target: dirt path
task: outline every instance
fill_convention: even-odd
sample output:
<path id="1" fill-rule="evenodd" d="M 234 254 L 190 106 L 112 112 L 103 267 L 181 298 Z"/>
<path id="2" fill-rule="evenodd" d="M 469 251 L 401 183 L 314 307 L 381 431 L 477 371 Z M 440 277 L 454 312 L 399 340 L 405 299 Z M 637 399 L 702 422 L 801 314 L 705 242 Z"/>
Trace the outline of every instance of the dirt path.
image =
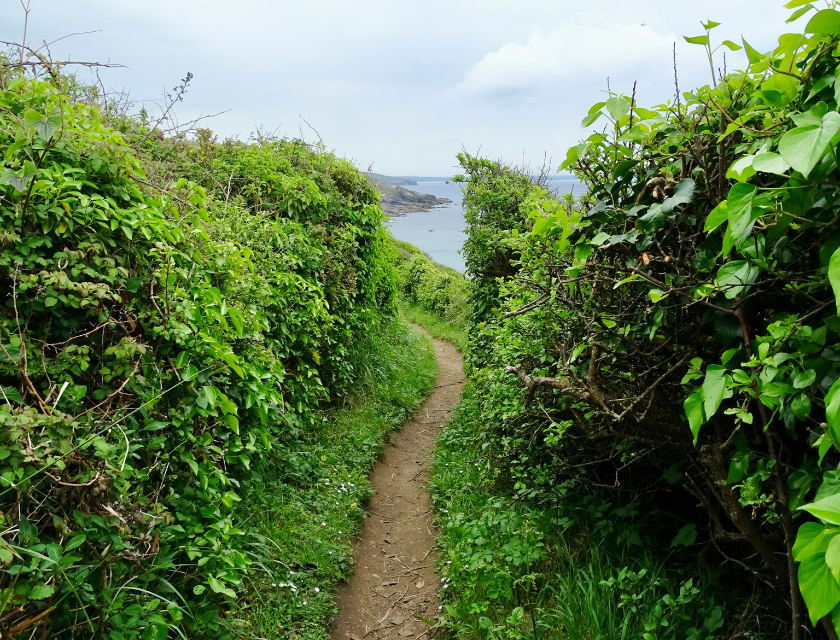
<path id="1" fill-rule="evenodd" d="M 435 620 L 439 614 L 438 582 L 433 571 L 438 558 L 435 548 L 436 533 L 433 524 L 431 499 L 425 487 L 436 438 L 459 400 L 464 381 L 463 360 L 455 347 L 448 342 L 433 340 L 438 366 L 438 376 L 434 392 L 386 448 L 383 460 L 377 463 L 371 475 L 371 482 L 377 492 L 371 500 L 363 532 L 355 553 L 355 571 L 350 581 L 341 588 L 338 599 L 340 614 L 331 633 L 334 640 L 389 640 L 393 638 L 428 638 L 429 625 L 419 619 Z"/>

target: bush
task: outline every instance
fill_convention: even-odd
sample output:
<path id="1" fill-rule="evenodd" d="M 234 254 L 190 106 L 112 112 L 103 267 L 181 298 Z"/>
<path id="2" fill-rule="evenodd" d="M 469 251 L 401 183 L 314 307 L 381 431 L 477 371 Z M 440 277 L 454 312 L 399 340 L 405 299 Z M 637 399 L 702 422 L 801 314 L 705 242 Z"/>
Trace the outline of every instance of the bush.
<path id="1" fill-rule="evenodd" d="M 394 275 L 377 195 L 349 163 L 295 141 L 215 142 L 209 137 L 164 139 L 142 121 L 105 111 L 68 93 L 71 82 L 55 73 L 48 82 L 9 74 L 0 78 L 0 228 L 0 390 L 0 510 L 5 533 L 0 543 L 0 596 L 7 630 L 61 637 L 126 639 L 179 636 L 224 638 L 237 633 L 237 593 L 256 566 L 243 533 L 242 490 L 273 448 L 299 439 L 315 423 L 315 409 L 344 393 L 354 374 L 350 345 L 394 312 Z"/>
<path id="2" fill-rule="evenodd" d="M 804 33 L 781 35 L 777 49 L 764 55 L 745 45 L 750 68 L 715 78 L 713 84 L 681 95 L 676 102 L 644 110 L 632 98 L 613 93 L 589 111 L 584 127 L 600 120 L 605 126 L 570 151 L 564 165 L 589 184 L 589 192 L 578 204 L 552 195 L 518 171 L 462 154 L 471 239 L 465 248 L 476 313 L 470 357 L 486 408 L 480 417 L 487 450 L 503 467 L 502 487 L 514 487 L 516 465 L 547 469 L 557 485 L 584 472 L 590 483 L 634 494 L 674 527 L 676 545 L 696 549 L 711 566 L 730 563 L 726 579 L 747 591 L 760 576 L 758 599 L 768 607 L 758 619 L 768 621 L 781 606 L 789 609 L 787 634 L 796 639 L 809 632 L 833 637 L 840 625 L 840 564 L 834 550 L 840 533 L 836 475 L 840 435 L 840 328 L 835 309 L 840 288 L 840 257 L 836 191 L 840 121 L 836 85 L 840 13 L 833 8 L 815 12 L 811 5 L 798 9 L 794 18 L 808 14 Z M 712 64 L 713 21 L 703 35 L 689 40 L 704 46 Z"/>

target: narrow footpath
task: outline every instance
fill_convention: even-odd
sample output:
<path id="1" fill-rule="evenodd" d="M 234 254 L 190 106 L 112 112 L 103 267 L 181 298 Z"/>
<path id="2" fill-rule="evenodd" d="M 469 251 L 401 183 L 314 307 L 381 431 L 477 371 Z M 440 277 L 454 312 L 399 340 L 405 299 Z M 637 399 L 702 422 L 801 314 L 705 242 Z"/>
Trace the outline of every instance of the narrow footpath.
<path id="1" fill-rule="evenodd" d="M 439 615 L 438 581 L 434 573 L 437 556 L 431 499 L 426 487 L 432 455 L 437 437 L 459 401 L 464 383 L 463 359 L 452 343 L 434 339 L 433 343 L 438 365 L 438 376 L 434 392 L 386 448 L 383 459 L 377 463 L 371 475 L 371 481 L 376 493 L 371 500 L 362 535 L 355 552 L 355 571 L 349 582 L 341 587 L 338 599 L 340 611 L 332 632 L 332 640 L 390 640 L 400 638 L 429 638 L 432 627 L 422 619 L 434 623 Z"/>

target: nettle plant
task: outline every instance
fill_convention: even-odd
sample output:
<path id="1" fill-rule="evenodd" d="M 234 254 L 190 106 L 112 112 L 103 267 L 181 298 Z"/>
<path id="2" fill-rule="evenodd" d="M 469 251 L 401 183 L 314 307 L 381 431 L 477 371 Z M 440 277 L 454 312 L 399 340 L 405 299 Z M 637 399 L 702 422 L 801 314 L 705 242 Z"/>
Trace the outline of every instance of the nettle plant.
<path id="1" fill-rule="evenodd" d="M 294 439 L 313 422 L 316 407 L 342 388 L 349 375 L 348 344 L 393 308 L 394 279 L 384 251 L 385 233 L 375 193 L 344 188 L 367 183 L 348 163 L 293 143 L 230 151 L 273 165 L 273 201 L 298 202 L 296 164 L 335 166 L 336 179 L 309 186 L 307 200 L 281 210 L 250 210 L 238 193 L 217 195 L 192 177 L 218 183 L 198 171 L 153 187 L 183 165 L 191 144 L 159 140 L 178 161 L 139 160 L 123 136 L 105 124 L 97 106 L 69 98 L 60 74 L 46 81 L 25 76 L 0 78 L 0 425 L 0 613 L 8 634 L 96 638 L 228 637 L 242 631 L 236 618 L 243 581 L 261 566 L 238 508 L 243 484 L 277 441 Z M 238 164 L 243 191 L 252 182 L 246 162 Z M 346 251 L 331 255 L 328 244 L 340 242 Z M 287 181 L 295 193 L 282 193 Z"/>
<path id="2" fill-rule="evenodd" d="M 614 94 L 592 107 L 582 126 L 605 125 L 570 151 L 563 165 L 586 182 L 590 190 L 577 206 L 532 188 L 525 205 L 518 198 L 505 239 L 509 245 L 506 271 L 494 280 L 505 315 L 480 327 L 475 344 L 493 344 L 496 359 L 528 389 L 524 405 L 539 404 L 527 417 L 510 417 L 511 428 L 548 429 L 544 446 L 572 466 L 600 455 L 609 481 L 677 483 L 703 506 L 706 515 L 685 513 L 695 520 L 680 544 L 703 544 L 774 587 L 790 603 L 792 638 L 802 638 L 809 621 L 833 638 L 840 627 L 840 409 L 840 224 L 840 161 L 836 147 L 840 141 L 840 11 L 793 0 L 791 22 L 804 18 L 800 32 L 781 35 L 777 49 L 763 55 L 744 42 L 748 70 L 713 76 L 713 83 L 652 109 L 640 108 L 633 97 Z M 715 22 L 707 22 L 705 35 L 687 39 L 705 48 L 713 69 Z M 488 265 L 499 252 L 484 253 Z"/>

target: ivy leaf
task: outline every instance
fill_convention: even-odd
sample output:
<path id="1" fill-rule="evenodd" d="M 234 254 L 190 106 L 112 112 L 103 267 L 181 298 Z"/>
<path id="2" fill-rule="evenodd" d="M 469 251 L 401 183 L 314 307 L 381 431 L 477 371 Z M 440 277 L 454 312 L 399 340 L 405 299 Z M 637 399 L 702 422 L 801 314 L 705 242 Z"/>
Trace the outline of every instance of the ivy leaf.
<path id="1" fill-rule="evenodd" d="M 784 160 L 807 178 L 828 148 L 833 138 L 840 130 L 840 114 L 833 111 L 825 114 L 819 125 L 800 126 L 784 134 L 779 142 L 779 151 Z"/>

